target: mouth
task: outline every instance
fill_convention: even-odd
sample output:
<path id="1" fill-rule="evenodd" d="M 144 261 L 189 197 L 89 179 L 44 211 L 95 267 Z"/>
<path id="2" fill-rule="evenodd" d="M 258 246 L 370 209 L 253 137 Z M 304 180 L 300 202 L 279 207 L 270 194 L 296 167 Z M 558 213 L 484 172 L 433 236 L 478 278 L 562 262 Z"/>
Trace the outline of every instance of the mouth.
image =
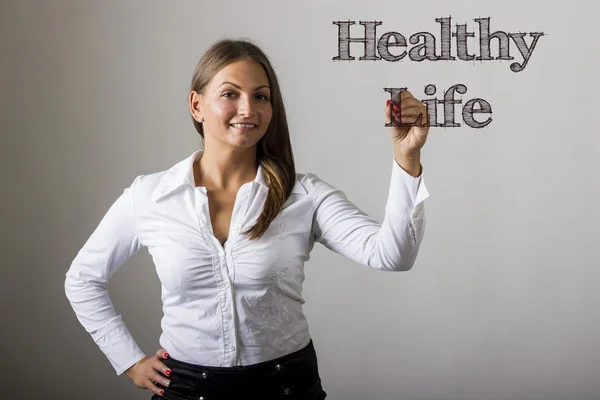
<path id="1" fill-rule="evenodd" d="M 248 131 L 254 129 L 258 127 L 256 124 L 246 123 L 234 123 L 229 125 L 232 126 L 232 127 L 242 131 Z"/>

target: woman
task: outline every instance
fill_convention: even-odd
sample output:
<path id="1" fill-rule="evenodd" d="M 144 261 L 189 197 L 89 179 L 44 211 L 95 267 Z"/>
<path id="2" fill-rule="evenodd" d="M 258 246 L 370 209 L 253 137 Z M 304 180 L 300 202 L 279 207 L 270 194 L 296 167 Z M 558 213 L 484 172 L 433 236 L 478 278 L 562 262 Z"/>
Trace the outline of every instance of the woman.
<path id="1" fill-rule="evenodd" d="M 228 399 L 240 397 L 265 399 L 322 399 L 327 396 L 321 385 L 315 351 L 302 309 L 303 268 L 315 241 L 355 261 L 380 270 L 409 270 L 414 263 L 424 232 L 423 200 L 429 197 L 421 177 L 420 151 L 428 135 L 428 127 L 405 124 L 427 114 L 425 106 L 405 91 L 400 102 L 386 103 L 385 112 L 392 136 L 395 156 L 385 220 L 380 224 L 353 205 L 344 194 L 313 174 L 296 174 L 283 102 L 277 78 L 267 57 L 256 45 L 240 40 L 225 40 L 215 43 L 200 60 L 193 76 L 189 105 L 195 128 L 203 138 L 204 147 L 166 171 L 138 176 L 112 206 L 74 260 L 66 276 L 65 291 L 78 318 L 119 374 L 125 372 L 138 387 L 154 391 L 153 399 Z M 161 282 L 163 307 L 161 347 L 152 357 L 144 355 L 113 306 L 105 288 L 108 278 L 134 253 L 147 246 Z"/>

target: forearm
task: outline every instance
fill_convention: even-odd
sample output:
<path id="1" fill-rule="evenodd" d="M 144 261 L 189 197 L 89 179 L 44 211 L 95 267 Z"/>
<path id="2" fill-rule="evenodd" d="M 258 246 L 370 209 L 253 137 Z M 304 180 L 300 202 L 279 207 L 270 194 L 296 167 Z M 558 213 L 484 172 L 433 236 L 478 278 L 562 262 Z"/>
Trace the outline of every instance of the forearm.
<path id="1" fill-rule="evenodd" d="M 65 289 L 66 295 L 79 321 L 102 352 L 106 355 L 116 372 L 120 374 L 145 355 L 134 339 L 122 320 L 122 316 L 117 313 L 103 283 L 93 282 L 80 271 L 76 263 L 68 272 L 65 281 Z"/>

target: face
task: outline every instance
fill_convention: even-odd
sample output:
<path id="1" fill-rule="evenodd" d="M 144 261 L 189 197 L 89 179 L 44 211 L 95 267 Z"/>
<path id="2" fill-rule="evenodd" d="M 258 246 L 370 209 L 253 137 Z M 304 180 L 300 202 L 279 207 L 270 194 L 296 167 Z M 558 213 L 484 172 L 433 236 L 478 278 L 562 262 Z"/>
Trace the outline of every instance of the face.
<path id="1" fill-rule="evenodd" d="M 231 63 L 222 68 L 213 78 L 203 94 L 191 93 L 190 98 L 190 110 L 195 118 L 204 117 L 203 123 L 204 137 L 208 147 L 212 143 L 244 149 L 252 147 L 264 136 L 269 125 L 272 115 L 271 95 L 268 78 L 262 66 L 254 61 L 243 60 Z"/>

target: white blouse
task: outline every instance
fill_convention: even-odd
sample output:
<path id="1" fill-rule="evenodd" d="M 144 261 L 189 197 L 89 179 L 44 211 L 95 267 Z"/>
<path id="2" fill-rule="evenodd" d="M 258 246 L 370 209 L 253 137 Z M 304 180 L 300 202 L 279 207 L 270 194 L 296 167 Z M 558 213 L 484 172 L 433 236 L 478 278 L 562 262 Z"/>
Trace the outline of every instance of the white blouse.
<path id="1" fill-rule="evenodd" d="M 260 214 L 268 192 L 266 179 L 260 165 L 255 180 L 241 186 L 235 200 L 228 239 L 223 247 L 214 235 L 209 214 L 206 187 L 194 187 L 193 162 L 203 154 L 198 151 L 167 170 L 137 177 L 109 209 L 95 230 L 76 256 L 66 274 L 65 287 L 66 294 L 80 322 L 107 357 L 119 375 L 145 356 L 115 310 L 107 291 L 107 281 L 122 264 L 142 247 L 146 247 L 152 257 L 162 288 L 163 314 L 160 344 L 174 359 L 206 366 L 230 366 L 255 364 L 282 356 L 303 348 L 311 340 L 303 308 L 302 285 L 305 277 L 303 268 L 316 241 L 337 253 L 366 266 L 380 270 L 407 271 L 413 266 L 424 234 L 425 222 L 423 201 L 429 197 L 422 176 L 414 179 L 394 161 L 384 221 L 378 223 L 347 199 L 346 195 L 313 174 L 298 174 L 292 193 L 261 239 L 252 242 L 240 233 L 254 225 Z"/>

